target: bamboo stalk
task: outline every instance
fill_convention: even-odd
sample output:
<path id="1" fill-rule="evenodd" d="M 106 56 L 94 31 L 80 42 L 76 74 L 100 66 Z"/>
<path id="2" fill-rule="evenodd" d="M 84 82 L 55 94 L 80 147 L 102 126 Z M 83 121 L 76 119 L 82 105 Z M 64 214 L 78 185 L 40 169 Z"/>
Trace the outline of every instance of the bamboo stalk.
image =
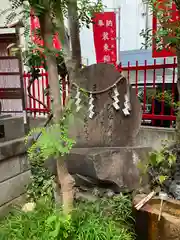
<path id="1" fill-rule="evenodd" d="M 160 221 L 162 213 L 163 201 L 163 199 L 161 199 L 160 210 L 158 218 L 158 221 Z"/>
<path id="2" fill-rule="evenodd" d="M 150 193 L 145 197 L 138 203 L 135 205 L 135 207 L 138 211 L 139 210 L 151 199 L 156 195 L 156 193 L 160 191 L 160 189 L 158 186 L 155 190 Z"/>
<path id="3" fill-rule="evenodd" d="M 162 213 L 163 205 L 163 201 L 168 199 L 168 195 L 166 193 L 162 192 L 158 194 L 160 195 L 159 196 L 161 200 L 160 206 L 160 210 L 158 218 L 158 221 L 160 221 Z"/>
<path id="4" fill-rule="evenodd" d="M 156 193 L 157 192 L 153 191 L 144 198 L 137 204 L 135 206 L 136 209 L 139 210 L 153 197 Z"/>

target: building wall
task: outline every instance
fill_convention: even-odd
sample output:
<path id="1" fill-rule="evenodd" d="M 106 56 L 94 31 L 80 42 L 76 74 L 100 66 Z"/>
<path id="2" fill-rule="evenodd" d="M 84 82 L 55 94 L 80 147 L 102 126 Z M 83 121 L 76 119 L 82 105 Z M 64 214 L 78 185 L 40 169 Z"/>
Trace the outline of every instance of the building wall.
<path id="1" fill-rule="evenodd" d="M 13 28 L 2 28 L 5 26 L 8 14 L 11 12 L 9 11 L 10 12 L 6 12 L 6 14 L 1 14 L 0 17 L 0 34 L 13 33 L 15 33 L 15 29 Z M 9 0 L 3 0 L 2 2 L 1 0 L 0 8 L 0 12 L 9 8 L 10 6 Z M 21 44 L 25 47 L 26 42 L 23 35 L 24 29 L 21 29 L 20 32 L 20 40 Z M 18 18 L 18 11 L 17 14 L 17 18 L 14 18 L 13 21 L 16 21 Z M 19 10 L 20 12 L 20 9 Z"/>

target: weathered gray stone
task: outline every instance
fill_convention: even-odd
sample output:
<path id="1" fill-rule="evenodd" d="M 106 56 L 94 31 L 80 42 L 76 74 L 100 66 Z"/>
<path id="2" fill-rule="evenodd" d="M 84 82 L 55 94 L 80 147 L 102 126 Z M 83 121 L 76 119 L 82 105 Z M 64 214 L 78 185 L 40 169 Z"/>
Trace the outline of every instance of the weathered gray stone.
<path id="1" fill-rule="evenodd" d="M 115 184 L 119 190 L 123 190 L 127 189 L 131 191 L 139 187 L 140 185 L 140 179 L 139 170 L 136 164 L 140 161 L 147 161 L 148 154 L 152 149 L 148 147 L 117 147 L 115 148 L 74 148 L 66 160 L 68 169 L 71 174 L 78 174 L 96 179 L 100 181 L 111 182 Z"/>
<path id="2" fill-rule="evenodd" d="M 26 192 L 26 185 L 30 183 L 30 179 L 31 173 L 30 171 L 26 171 L 26 172 L 20 174 L 3 182 L 0 183 L 0 206 L 1 206 L 18 197 L 21 195 Z"/>
<path id="3" fill-rule="evenodd" d="M 175 141 L 175 129 L 173 128 L 154 127 L 150 126 L 141 126 L 140 130 L 137 136 L 136 137 L 136 145 L 145 146 L 150 146 L 154 149 L 158 151 L 162 148 L 162 141 L 163 141 L 167 140 L 170 145 L 174 143 Z"/>
<path id="4" fill-rule="evenodd" d="M 169 191 L 175 199 L 180 200 L 180 181 L 177 181 L 175 180 L 171 182 L 170 186 Z"/>
<path id="5" fill-rule="evenodd" d="M 21 139 L 17 139 L 0 143 L 0 161 L 4 160 L 4 159 L 19 155 L 25 153 L 27 149 L 27 145 L 26 147 L 24 138 L 19 138 Z"/>
<path id="6" fill-rule="evenodd" d="M 73 175 L 73 177 L 75 181 L 75 185 L 78 187 L 83 186 L 89 188 L 95 187 L 97 183 L 97 181 L 86 176 L 78 175 L 80 174 L 77 174 Z"/>
<path id="7" fill-rule="evenodd" d="M 8 141 L 11 140 L 19 138 L 21 138 L 25 135 L 24 126 L 24 122 L 23 117 L 14 117 L 14 116 L 12 117 L 0 118 L 0 126 L 3 126 L 4 130 L 4 134 L 5 134 L 4 138 L 0 138 L 0 142 Z"/>
<path id="8" fill-rule="evenodd" d="M 125 146 L 134 144 L 135 139 L 140 129 L 142 113 L 141 112 L 141 106 L 135 92 L 135 89 L 130 88 L 131 115 L 125 117 L 123 111 L 125 99 L 124 98 L 127 91 L 127 81 L 124 77 L 117 85 L 118 90 L 119 92 L 120 110 L 116 111 L 113 106 L 113 101 L 112 96 L 113 94 L 112 89 L 100 94 L 96 94 L 94 104 L 95 115 L 93 119 L 89 119 L 88 114 L 88 105 L 87 103 L 86 111 L 87 113 L 82 126 L 73 128 L 71 134 L 77 138 L 77 147 L 96 147 Z M 81 77 L 82 81 L 78 83 L 80 87 L 90 91 L 100 91 L 105 89 L 110 86 L 113 86 L 117 79 L 122 75 L 117 71 L 113 65 L 105 64 L 95 64 L 84 68 L 81 72 Z"/>
<path id="9" fill-rule="evenodd" d="M 28 162 L 27 155 L 23 154 L 24 155 L 17 156 L 10 158 L 7 159 L 3 161 L 0 161 L 0 182 L 4 181 L 5 180 L 13 177 L 23 172 L 28 170 L 30 166 L 29 166 Z"/>
<path id="10" fill-rule="evenodd" d="M 9 118 L 13 116 L 9 114 L 8 114 L 4 115 L 0 115 L 0 119 Z"/>
<path id="11" fill-rule="evenodd" d="M 79 174 L 96 180 L 97 186 L 100 183 L 108 188 L 112 189 L 115 191 L 119 191 L 126 188 L 130 191 L 136 189 L 139 184 L 139 173 L 135 161 L 147 158 L 147 153 L 151 148 L 126 147 L 129 146 L 134 146 L 136 137 L 140 129 L 142 113 L 140 103 L 136 95 L 135 90 L 128 86 L 126 78 L 121 75 L 115 68 L 113 65 L 105 64 L 96 64 L 83 68 L 80 73 L 78 86 L 89 91 L 104 91 L 94 95 L 94 107 L 95 115 L 92 120 L 88 116 L 88 107 L 87 98 L 84 99 L 82 94 L 81 102 L 83 106 L 85 105 L 86 114 L 82 118 L 82 125 L 73 127 L 70 132 L 72 137 L 76 137 L 76 146 L 67 157 L 66 163 L 71 174 Z M 114 93 L 113 90 L 118 79 L 122 78 L 116 85 L 119 93 L 119 97 L 118 95 L 120 110 L 115 110 L 113 106 L 113 101 L 112 97 Z M 127 93 L 129 89 L 131 107 L 130 116 L 125 116 L 123 112 L 125 100 L 125 96 Z M 56 169 L 52 167 L 55 161 L 48 160 L 46 165 L 51 167 L 51 171 Z M 72 91 L 72 95 L 77 93 Z"/>
<path id="12" fill-rule="evenodd" d="M 148 126 L 141 126 L 140 130 L 137 136 L 136 135 L 135 144 L 137 146 L 149 146 L 153 148 L 153 149 L 160 150 L 162 146 L 162 141 L 167 140 L 170 144 L 174 143 L 175 137 L 175 129 L 173 128 L 152 127 Z M 36 117 L 38 118 L 35 119 L 31 118 L 31 128 L 36 127 L 43 125 L 43 121 L 44 122 L 46 121 L 41 118 Z"/>
<path id="13" fill-rule="evenodd" d="M 19 196 L 11 201 L 10 201 L 7 203 L 1 206 L 0 207 L 0 217 L 4 217 L 6 215 L 11 211 L 13 207 L 21 207 L 26 201 L 26 194 L 23 194 Z"/>
<path id="14" fill-rule="evenodd" d="M 96 202 L 98 199 L 99 198 L 95 196 L 91 193 L 87 192 L 83 192 L 77 191 L 75 194 L 75 199 L 78 200 L 85 201 Z"/>

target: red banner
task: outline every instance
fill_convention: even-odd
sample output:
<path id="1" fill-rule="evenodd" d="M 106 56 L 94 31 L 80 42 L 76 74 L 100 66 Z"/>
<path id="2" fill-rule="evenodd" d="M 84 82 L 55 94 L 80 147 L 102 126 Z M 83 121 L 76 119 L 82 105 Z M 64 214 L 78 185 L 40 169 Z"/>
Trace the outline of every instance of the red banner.
<path id="1" fill-rule="evenodd" d="M 96 59 L 97 63 L 105 62 L 106 63 L 111 63 L 116 64 L 117 60 L 117 56 L 116 37 L 116 14 L 113 12 L 105 12 L 103 13 L 96 13 L 93 19 L 94 24 L 93 25 L 94 39 L 94 43 L 96 55 Z"/>
<path id="2" fill-rule="evenodd" d="M 171 57 L 176 56 L 176 49 L 170 46 L 166 43 L 166 39 L 161 39 L 161 45 L 164 46 L 160 48 L 162 49 L 158 49 L 158 45 L 156 40 L 156 36 L 158 28 L 161 27 L 165 30 L 168 26 L 168 29 L 173 29 L 174 25 L 175 27 L 176 25 L 179 20 L 179 12 L 176 7 L 175 3 L 172 3 L 171 7 L 169 3 L 170 1 L 168 0 L 156 0 L 157 5 L 158 3 L 158 7 L 162 12 L 163 10 L 165 15 L 169 13 L 170 17 L 165 23 L 159 23 L 159 22 L 155 14 L 153 16 L 153 42 L 152 47 L 153 51 L 152 56 L 155 58 L 167 57 Z M 168 42 L 168 38 L 167 36 L 167 40 Z"/>
<path id="3" fill-rule="evenodd" d="M 40 36 L 37 36 L 36 31 L 36 30 L 40 28 L 39 20 L 36 16 L 35 17 L 33 13 L 31 13 L 31 21 L 30 26 L 31 30 L 30 28 L 31 34 L 31 38 L 34 43 L 38 45 L 43 46 L 43 40 L 38 37 Z M 53 39 L 53 45 L 55 49 L 59 50 L 61 49 L 61 45 L 59 40 L 58 38 L 58 34 L 56 34 Z"/>

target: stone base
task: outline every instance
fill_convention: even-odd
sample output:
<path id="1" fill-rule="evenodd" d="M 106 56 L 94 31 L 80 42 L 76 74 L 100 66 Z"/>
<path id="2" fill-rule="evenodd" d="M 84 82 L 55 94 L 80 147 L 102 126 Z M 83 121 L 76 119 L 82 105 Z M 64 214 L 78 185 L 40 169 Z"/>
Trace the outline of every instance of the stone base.
<path id="1" fill-rule="evenodd" d="M 24 122 L 23 117 L 17 117 L 1 116 L 0 121 L 0 142 L 3 142 L 13 140 L 19 138 L 24 137 L 25 133 L 24 126 Z"/>
<path id="2" fill-rule="evenodd" d="M 160 203 L 161 199 L 155 198 L 150 201 L 142 208 L 138 211 L 135 210 L 136 222 L 136 228 L 137 240 L 146 240 L 144 239 L 153 240 L 179 240 L 180 238 L 180 201 L 178 201 L 170 199 L 164 202 L 162 210 L 162 213 L 160 221 L 158 221 L 158 218 L 160 210 Z M 136 204 L 146 196 L 144 195 L 139 195 L 134 198 L 134 205 Z"/>
<path id="3" fill-rule="evenodd" d="M 17 201 L 16 200 L 26 192 L 26 186 L 30 183 L 31 179 L 31 172 L 26 153 L 26 148 L 25 143 L 23 138 L 13 140 L 2 143 L 0 143 L 0 215 L 1 213 L 1 208 L 3 214 L 5 208 L 13 203 Z"/>
<path id="4" fill-rule="evenodd" d="M 7 215 L 12 209 L 12 208 L 17 206 L 20 207 L 26 202 L 26 194 L 21 194 L 23 195 L 19 196 L 16 198 L 1 206 L 0 207 L 0 217 L 3 217 Z"/>
<path id="5" fill-rule="evenodd" d="M 139 170 L 136 164 L 140 161 L 146 161 L 148 157 L 148 154 L 152 149 L 148 147 L 108 147 L 104 148 L 73 148 L 71 152 L 68 156 L 66 160 L 67 166 L 69 171 L 72 175 L 76 174 L 80 174 L 82 176 L 89 177 L 102 184 L 114 184 L 115 191 L 121 191 L 126 189 L 130 191 L 138 188 L 140 184 Z M 52 170 L 52 161 L 48 161 L 47 164 Z"/>

